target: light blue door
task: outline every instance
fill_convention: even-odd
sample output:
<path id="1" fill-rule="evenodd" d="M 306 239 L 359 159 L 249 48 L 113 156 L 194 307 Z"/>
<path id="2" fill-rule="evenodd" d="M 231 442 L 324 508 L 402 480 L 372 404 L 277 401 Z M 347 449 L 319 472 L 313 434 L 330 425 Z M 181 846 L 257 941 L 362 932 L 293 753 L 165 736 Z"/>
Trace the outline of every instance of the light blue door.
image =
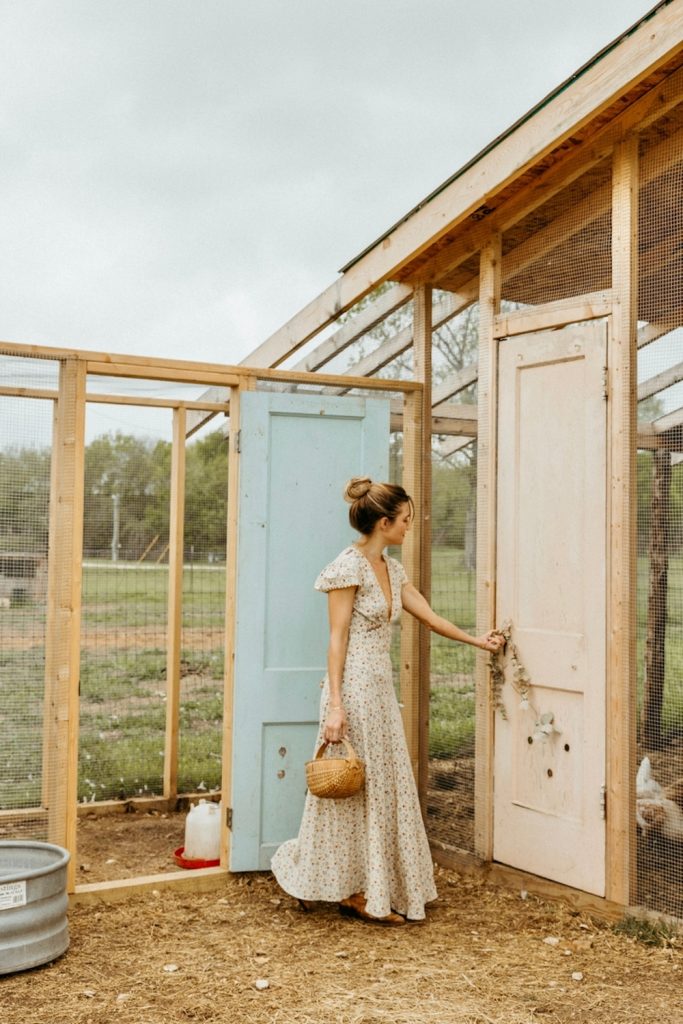
<path id="1" fill-rule="evenodd" d="M 351 476 L 368 475 L 381 481 L 388 478 L 389 406 L 387 400 L 274 393 L 246 392 L 241 397 L 239 516 L 235 650 L 231 835 L 230 868 L 234 871 L 267 869 L 280 842 L 297 835 L 306 790 L 304 762 L 312 756 L 317 729 L 321 681 L 326 671 L 327 603 L 324 596 L 312 589 L 317 573 L 356 537 L 348 523 L 348 507 L 342 499 L 344 484 Z"/>

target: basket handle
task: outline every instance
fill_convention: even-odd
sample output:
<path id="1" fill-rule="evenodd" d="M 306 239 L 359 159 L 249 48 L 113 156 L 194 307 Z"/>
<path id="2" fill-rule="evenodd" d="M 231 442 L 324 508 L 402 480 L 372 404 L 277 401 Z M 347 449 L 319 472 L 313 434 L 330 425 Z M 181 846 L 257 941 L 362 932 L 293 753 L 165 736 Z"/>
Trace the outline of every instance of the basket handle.
<path id="1" fill-rule="evenodd" d="M 358 757 L 350 742 L 345 738 L 341 738 L 340 740 L 335 742 L 341 743 L 345 748 L 346 755 L 349 760 L 359 761 Z M 317 751 L 315 757 L 316 760 L 322 758 L 325 751 L 330 744 L 330 741 L 325 740 Z"/>

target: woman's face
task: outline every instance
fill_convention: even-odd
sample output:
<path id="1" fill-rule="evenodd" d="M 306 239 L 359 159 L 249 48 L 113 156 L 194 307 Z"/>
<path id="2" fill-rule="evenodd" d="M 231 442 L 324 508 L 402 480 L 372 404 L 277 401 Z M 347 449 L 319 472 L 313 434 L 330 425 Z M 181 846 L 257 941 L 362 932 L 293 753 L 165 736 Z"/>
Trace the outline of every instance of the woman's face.
<path id="1" fill-rule="evenodd" d="M 398 514 L 394 520 L 385 519 L 381 521 L 384 525 L 383 532 L 385 543 L 389 546 L 398 546 L 402 544 L 405 538 L 406 533 L 410 527 L 412 519 L 411 507 L 409 503 L 405 502 L 400 507 Z"/>

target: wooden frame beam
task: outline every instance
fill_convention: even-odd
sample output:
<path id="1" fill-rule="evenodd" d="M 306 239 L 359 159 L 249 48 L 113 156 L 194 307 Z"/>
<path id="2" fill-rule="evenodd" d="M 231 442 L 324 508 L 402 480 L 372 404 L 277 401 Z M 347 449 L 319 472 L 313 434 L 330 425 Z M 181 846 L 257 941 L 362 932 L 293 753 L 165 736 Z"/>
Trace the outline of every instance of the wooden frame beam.
<path id="1" fill-rule="evenodd" d="M 644 325 L 638 329 L 637 338 L 637 348 L 639 349 L 648 345 L 654 342 L 677 328 L 678 324 L 658 322 L 652 322 Z"/>
<path id="2" fill-rule="evenodd" d="M 494 332 L 495 319 L 500 311 L 502 275 L 502 239 L 499 233 L 482 249 L 480 267 L 480 318 L 479 335 L 477 489 L 478 526 L 477 533 L 477 631 L 484 633 L 496 626 L 496 543 L 497 409 L 498 341 Z M 490 671 L 487 660 L 481 652 L 476 654 L 476 749 L 475 772 L 475 854 L 490 862 L 493 858 L 493 791 L 494 711 L 490 688 Z"/>
<path id="3" fill-rule="evenodd" d="M 476 437 L 478 424 L 477 419 L 477 409 L 475 405 L 448 403 L 443 403 L 432 413 L 429 436 L 436 434 L 443 435 L 467 435 L 471 437 Z M 390 407 L 391 414 L 390 421 L 390 430 L 400 432 L 403 428 L 403 403 L 399 400 L 392 400 Z"/>
<path id="4" fill-rule="evenodd" d="M 412 286 L 395 283 L 373 302 L 370 303 L 355 316 L 349 319 L 329 338 L 324 341 L 293 366 L 292 369 L 305 372 L 315 372 L 337 355 L 374 328 L 386 318 L 407 303 L 412 298 Z M 245 361 L 245 365 L 258 365 L 251 362 Z"/>
<path id="5" fill-rule="evenodd" d="M 470 386 L 478 380 L 479 368 L 478 363 L 473 363 L 451 374 L 432 390 L 432 412 L 440 412 L 441 405 Z"/>
<path id="6" fill-rule="evenodd" d="M 431 405 L 433 313 L 432 290 L 428 285 L 415 290 L 413 300 L 413 322 L 414 376 L 422 385 L 419 432 L 416 455 L 420 463 L 421 520 L 419 536 L 420 591 L 427 600 L 431 602 L 432 491 L 431 451 L 432 441 L 432 418 Z M 416 712 L 417 717 L 418 769 L 417 781 L 423 807 L 426 812 L 429 757 L 430 673 L 431 634 L 425 625 L 418 625 L 419 671 Z"/>
<path id="7" fill-rule="evenodd" d="M 437 453 L 440 458 L 447 458 L 470 445 L 477 439 L 473 436 L 457 436 L 449 440 L 441 445 Z"/>
<path id="8" fill-rule="evenodd" d="M 683 360 L 675 365 L 648 379 L 642 382 L 638 385 L 637 396 L 639 402 L 666 389 L 683 380 Z"/>
<path id="9" fill-rule="evenodd" d="M 422 515 L 421 466 L 421 416 L 422 395 L 419 391 L 404 394 L 403 411 L 403 461 L 402 486 L 413 499 L 415 508 L 415 520 L 402 546 L 402 561 L 409 580 L 421 590 L 420 566 Z M 413 617 L 403 613 L 401 624 L 400 649 L 400 696 L 402 707 L 402 715 L 408 750 L 416 782 L 419 787 L 420 742 L 419 727 L 420 657 L 419 623 Z"/>
<path id="10" fill-rule="evenodd" d="M 71 857 L 67 870 L 67 888 L 72 892 L 75 886 L 77 822 L 80 655 L 80 612 L 81 608 L 85 414 L 85 363 L 74 359 L 61 360 L 59 375 L 59 397 L 55 409 L 55 432 L 51 470 L 51 491 L 48 564 L 48 600 L 45 643 L 45 719 L 47 760 L 43 762 L 43 794 L 48 814 L 48 839 L 69 850 Z"/>
<path id="11" fill-rule="evenodd" d="M 138 369 L 143 368 L 147 371 L 141 375 L 151 380 L 166 379 L 189 383 L 211 382 L 202 373 L 222 375 L 222 382 L 227 386 L 236 383 L 241 368 L 225 364 L 101 352 L 61 347 L 30 345 L 0 340 L 0 355 L 19 356 L 33 358 L 92 362 L 98 368 L 94 370 L 88 366 L 87 372 L 108 376 L 139 377 Z M 168 371 L 179 370 L 178 377 L 159 377 L 156 371 L 164 369 Z"/>
<path id="12" fill-rule="evenodd" d="M 564 327 L 569 324 L 604 317 L 612 312 L 612 299 L 610 290 L 606 290 L 535 306 L 508 313 L 502 313 L 494 318 L 494 336 L 498 338 L 524 334 L 544 329 Z"/>
<path id="13" fill-rule="evenodd" d="M 216 402 L 187 400 L 155 398 L 109 394 L 100 394 L 91 392 L 86 394 L 86 402 L 96 404 L 108 404 L 177 409 L 181 408 L 187 411 L 212 412 L 212 413 L 229 411 L 229 404 Z"/>
<path id="14" fill-rule="evenodd" d="M 652 427 L 657 435 L 662 435 L 682 425 L 683 423 L 683 409 L 678 409 L 659 418 L 653 421 Z"/>
<path id="15" fill-rule="evenodd" d="M 184 517 L 185 495 L 186 439 L 185 409 L 175 409 L 173 417 L 173 437 L 171 459 L 168 601 L 166 677 L 166 724 L 163 791 L 165 800 L 177 797 L 180 689 L 180 671 L 182 636 L 182 599 L 184 556 Z"/>
<path id="16" fill-rule="evenodd" d="M 36 389 L 20 387 L 15 387 L 2 385 L 0 388 L 0 396 L 7 397 L 14 397 L 38 399 L 56 400 L 59 396 L 59 391 L 51 389 Z"/>
<path id="17" fill-rule="evenodd" d="M 637 321 L 638 193 L 639 183 L 638 138 L 633 136 L 623 140 L 615 149 L 613 171 L 613 202 L 612 286 L 613 294 L 612 333 L 608 357 L 610 402 L 609 497 L 609 558 L 607 676 L 607 739 L 606 898 L 626 906 L 630 905 L 636 861 L 635 809 L 636 581 L 636 442 Z"/>
<path id="18" fill-rule="evenodd" d="M 228 830 L 232 825 L 231 809 L 233 804 L 232 777 L 233 736 L 235 727 L 234 716 L 234 664 L 236 625 L 238 535 L 239 521 L 239 486 L 240 458 L 238 440 L 240 425 L 241 397 L 243 393 L 255 388 L 255 378 L 247 378 L 233 394 L 231 405 L 229 445 L 227 537 L 226 544 L 225 640 L 224 675 L 224 698 L 221 789 L 223 796 L 223 812 L 225 816 L 221 832 L 221 845 L 220 860 L 222 869 L 229 868 L 229 857 Z"/>

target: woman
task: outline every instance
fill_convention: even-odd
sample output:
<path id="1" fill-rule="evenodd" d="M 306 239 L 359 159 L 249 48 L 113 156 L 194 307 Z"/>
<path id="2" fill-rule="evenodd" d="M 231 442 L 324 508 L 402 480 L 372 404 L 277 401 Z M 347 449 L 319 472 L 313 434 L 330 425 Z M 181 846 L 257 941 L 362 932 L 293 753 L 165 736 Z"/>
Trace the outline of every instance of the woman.
<path id="1" fill-rule="evenodd" d="M 476 639 L 432 611 L 427 601 L 408 580 L 401 563 L 382 554 L 386 546 L 402 544 L 413 517 L 413 502 L 401 486 L 354 477 L 347 485 L 344 496 L 351 505 L 348 519 L 361 536 L 320 573 L 314 588 L 327 593 L 330 630 L 327 673 L 321 699 L 321 724 L 316 747 L 325 740 L 334 743 L 346 736 L 366 765 L 366 788 L 350 798 L 334 800 L 307 795 L 299 836 L 278 848 L 271 867 L 281 887 L 308 909 L 310 901 L 338 901 L 341 911 L 371 921 L 394 925 L 425 918 L 425 904 L 436 898 L 432 864 L 394 688 L 390 655 L 391 627 L 404 609 L 438 634 L 495 653 L 502 640 L 491 633 Z"/>

